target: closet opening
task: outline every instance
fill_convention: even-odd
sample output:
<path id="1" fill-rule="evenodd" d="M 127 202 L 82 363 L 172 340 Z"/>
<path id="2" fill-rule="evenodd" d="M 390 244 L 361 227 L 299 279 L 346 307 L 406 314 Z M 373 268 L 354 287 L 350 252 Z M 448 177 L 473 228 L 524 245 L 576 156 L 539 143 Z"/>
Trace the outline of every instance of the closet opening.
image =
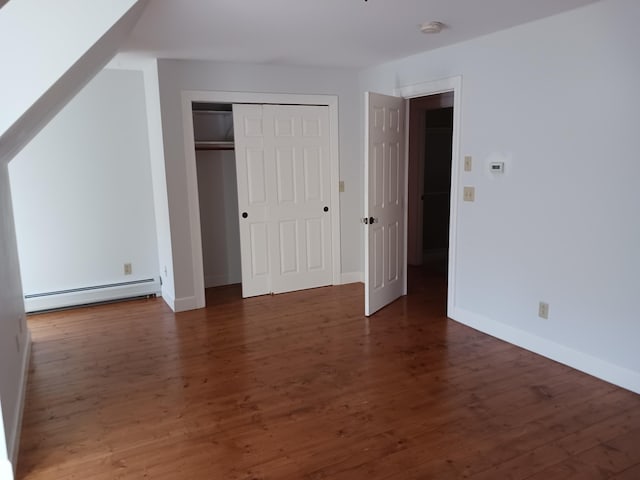
<path id="1" fill-rule="evenodd" d="M 202 263 L 205 289 L 242 283 L 241 268 L 239 218 L 234 141 L 232 104 L 192 102 L 192 110 L 195 154 L 200 215 L 200 226 L 202 245 Z M 231 290 L 234 296 L 241 295 L 239 287 Z M 204 295 L 206 299 L 211 295 Z"/>
<path id="2" fill-rule="evenodd" d="M 341 283 L 339 195 L 338 96 L 206 91 L 183 91 L 181 95 L 186 169 L 186 191 L 188 199 L 190 249 L 190 269 L 193 276 L 193 296 L 178 298 L 180 311 L 206 307 L 208 297 L 218 305 L 218 295 L 205 294 L 205 274 L 209 285 L 216 285 L 236 296 L 239 290 L 243 298 Z M 223 158 L 219 165 L 210 165 L 213 158 Z M 233 176 L 232 159 L 235 160 L 235 182 Z"/>
<path id="3" fill-rule="evenodd" d="M 193 155 L 193 193 L 197 192 L 193 219 L 198 231 L 194 248 L 194 273 L 202 288 L 199 306 L 218 302 L 220 286 L 229 286 L 223 296 L 235 296 L 240 289 L 243 298 L 321 287 L 335 283 L 334 255 L 338 253 L 334 247 L 335 241 L 339 236 L 332 231 L 338 216 L 339 209 L 332 186 L 336 171 L 330 105 L 194 101 L 184 111 L 190 118 L 185 131 L 191 130 L 187 156 Z"/>

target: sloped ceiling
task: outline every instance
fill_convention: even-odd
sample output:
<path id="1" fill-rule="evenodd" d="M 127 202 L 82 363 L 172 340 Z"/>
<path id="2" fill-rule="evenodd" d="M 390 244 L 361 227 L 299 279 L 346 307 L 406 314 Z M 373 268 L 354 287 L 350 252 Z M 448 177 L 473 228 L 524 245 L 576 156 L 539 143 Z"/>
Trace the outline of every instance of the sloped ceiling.
<path id="1" fill-rule="evenodd" d="M 365 67 L 458 42 L 596 2 L 595 0 L 243 0 L 152 0 L 148 5 L 141 20 L 121 51 L 149 54 L 162 58 L 195 59 L 218 61 L 294 65 L 344 67 Z M 449 27 L 437 35 L 424 35 L 419 30 L 420 23 L 433 20 L 441 21 Z"/>

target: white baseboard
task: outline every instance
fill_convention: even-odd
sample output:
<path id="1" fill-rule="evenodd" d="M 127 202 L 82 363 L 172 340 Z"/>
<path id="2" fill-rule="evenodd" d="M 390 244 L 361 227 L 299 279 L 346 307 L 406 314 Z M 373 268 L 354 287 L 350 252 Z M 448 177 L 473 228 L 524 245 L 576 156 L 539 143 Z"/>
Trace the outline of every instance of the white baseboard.
<path id="1" fill-rule="evenodd" d="M 30 298 L 25 298 L 25 309 L 27 313 L 31 312 L 82 305 L 147 295 L 157 294 L 162 290 L 159 281 L 155 280 L 153 282 L 100 288 L 85 291 L 67 292 Z"/>
<path id="2" fill-rule="evenodd" d="M 31 348 L 31 333 L 27 327 L 26 334 L 26 340 L 22 352 L 21 371 L 19 390 L 19 395 L 16 402 L 16 410 L 13 425 L 13 431 L 8 433 L 8 443 L 7 447 L 9 460 L 14 466 L 17 465 L 20 439 L 26 394 L 29 369 L 29 364 Z"/>
<path id="3" fill-rule="evenodd" d="M 174 297 L 168 289 L 166 285 L 167 284 L 163 284 L 161 294 L 162 298 L 165 302 L 171 309 L 171 310 L 175 311 L 175 299 Z"/>
<path id="4" fill-rule="evenodd" d="M 11 462 L 7 459 L 0 459 L 0 480 L 14 480 L 14 474 Z"/>
<path id="5" fill-rule="evenodd" d="M 347 273 L 342 273 L 340 278 L 341 284 L 358 283 L 362 283 L 364 280 L 364 276 L 362 272 L 349 272 Z"/>
<path id="6" fill-rule="evenodd" d="M 235 277 L 232 275 L 212 275 L 208 276 L 205 276 L 204 280 L 205 284 L 205 288 L 210 288 L 214 287 L 234 284 L 241 283 L 241 277 Z"/>
<path id="7" fill-rule="evenodd" d="M 173 309 L 175 313 L 182 312 L 192 310 L 200 308 L 197 304 L 196 297 L 192 296 L 193 297 L 184 297 L 175 299 L 174 303 L 174 307 Z"/>
<path id="8" fill-rule="evenodd" d="M 448 313 L 452 319 L 482 332 L 576 369 L 613 384 L 640 394 L 640 373 L 605 361 L 601 359 L 505 324 L 460 308 L 455 308 Z"/>

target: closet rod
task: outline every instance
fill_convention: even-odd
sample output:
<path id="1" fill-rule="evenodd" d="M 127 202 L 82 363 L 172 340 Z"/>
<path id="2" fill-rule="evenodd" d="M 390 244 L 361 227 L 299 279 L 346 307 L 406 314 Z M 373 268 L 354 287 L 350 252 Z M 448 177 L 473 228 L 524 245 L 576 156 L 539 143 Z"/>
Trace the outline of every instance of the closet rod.
<path id="1" fill-rule="evenodd" d="M 195 141 L 195 150 L 234 150 L 234 141 Z"/>

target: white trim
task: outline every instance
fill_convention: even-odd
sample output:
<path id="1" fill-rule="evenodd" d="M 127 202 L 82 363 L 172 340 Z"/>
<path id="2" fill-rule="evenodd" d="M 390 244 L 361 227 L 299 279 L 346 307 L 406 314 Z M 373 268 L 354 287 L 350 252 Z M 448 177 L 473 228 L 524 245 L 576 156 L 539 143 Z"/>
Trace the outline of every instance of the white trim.
<path id="1" fill-rule="evenodd" d="M 405 111 L 405 122 L 404 126 L 405 130 L 405 147 L 404 152 L 405 156 L 404 175 L 404 238 L 403 261 L 402 265 L 403 269 L 403 295 L 407 296 L 408 292 L 408 225 L 409 221 L 408 217 L 409 191 L 408 185 L 409 177 L 409 141 L 410 119 L 410 112 L 409 103 L 405 97 L 404 105 Z"/>
<path id="2" fill-rule="evenodd" d="M 140 284 L 109 287 L 79 292 L 62 293 L 54 295 L 31 298 L 26 298 L 24 302 L 26 312 L 34 312 L 44 310 L 89 304 L 155 294 L 159 293 L 161 289 L 158 279 L 152 282 Z"/>
<path id="3" fill-rule="evenodd" d="M 0 462 L 0 480 L 13 480 L 14 478 L 13 474 L 13 470 L 11 462 L 7 459 L 1 459 Z"/>
<path id="4" fill-rule="evenodd" d="M 19 390 L 19 394 L 16 403 L 16 410 L 13 424 L 14 429 L 9 435 L 7 448 L 8 458 L 15 468 L 17 464 L 22 424 L 25 403 L 29 369 L 29 364 L 31 348 L 31 332 L 27 327 L 26 334 L 26 339 L 22 353 L 21 371 Z"/>
<path id="5" fill-rule="evenodd" d="M 394 89 L 394 95 L 402 97 L 406 99 L 431 95 L 453 91 L 455 86 L 460 86 L 462 77 L 460 76 L 446 78 L 398 87 Z"/>
<path id="6" fill-rule="evenodd" d="M 364 281 L 364 277 L 363 272 L 349 272 L 347 273 L 342 273 L 341 275 L 340 284 L 359 283 L 363 283 Z"/>
<path id="7" fill-rule="evenodd" d="M 339 179 L 338 97 L 334 95 L 313 95 L 212 91 L 181 91 L 185 158 L 191 243 L 194 292 L 194 305 L 192 309 L 205 307 L 204 278 L 200 219 L 197 178 L 196 158 L 193 141 L 192 102 L 273 104 L 290 105 L 328 105 L 330 124 L 331 183 L 332 252 L 333 284 L 341 284 L 340 208 Z M 176 298 L 176 304 L 182 300 Z M 175 311 L 184 311 L 178 309 L 177 304 Z"/>
<path id="8" fill-rule="evenodd" d="M 198 306 L 198 300 L 196 296 L 192 296 L 190 297 L 176 298 L 173 304 L 173 311 L 176 313 L 203 308 Z"/>
<path id="9" fill-rule="evenodd" d="M 166 304 L 167 304 L 171 310 L 175 312 L 175 299 L 172 292 L 169 289 L 165 284 L 163 284 L 162 289 L 161 295 Z"/>
<path id="10" fill-rule="evenodd" d="M 229 285 L 241 283 L 241 275 L 226 275 L 213 275 L 205 276 L 205 288 L 211 288 L 213 287 Z"/>
<path id="11" fill-rule="evenodd" d="M 457 244 L 459 178 L 460 172 L 459 164 L 461 118 L 462 114 L 461 108 L 462 86 L 462 76 L 448 78 L 400 87 L 394 90 L 394 94 L 406 99 L 448 92 L 454 92 L 454 97 L 452 157 L 450 212 L 449 250 L 448 271 L 447 306 L 447 313 L 450 317 L 455 308 L 455 297 L 456 287 L 455 278 L 456 274 Z M 405 152 L 405 169 L 408 173 L 408 147 Z M 405 184 L 405 206 L 408 201 L 408 191 L 407 184 Z M 405 210 L 405 231 L 406 231 L 408 219 L 406 207 Z M 407 143 L 409 129 L 407 127 Z"/>
<path id="12" fill-rule="evenodd" d="M 602 360 L 598 358 L 573 349 L 528 332 L 494 320 L 482 315 L 456 307 L 453 311 L 449 312 L 449 316 L 456 321 L 510 343 L 581 371 L 636 393 L 640 394 L 640 373 Z"/>

